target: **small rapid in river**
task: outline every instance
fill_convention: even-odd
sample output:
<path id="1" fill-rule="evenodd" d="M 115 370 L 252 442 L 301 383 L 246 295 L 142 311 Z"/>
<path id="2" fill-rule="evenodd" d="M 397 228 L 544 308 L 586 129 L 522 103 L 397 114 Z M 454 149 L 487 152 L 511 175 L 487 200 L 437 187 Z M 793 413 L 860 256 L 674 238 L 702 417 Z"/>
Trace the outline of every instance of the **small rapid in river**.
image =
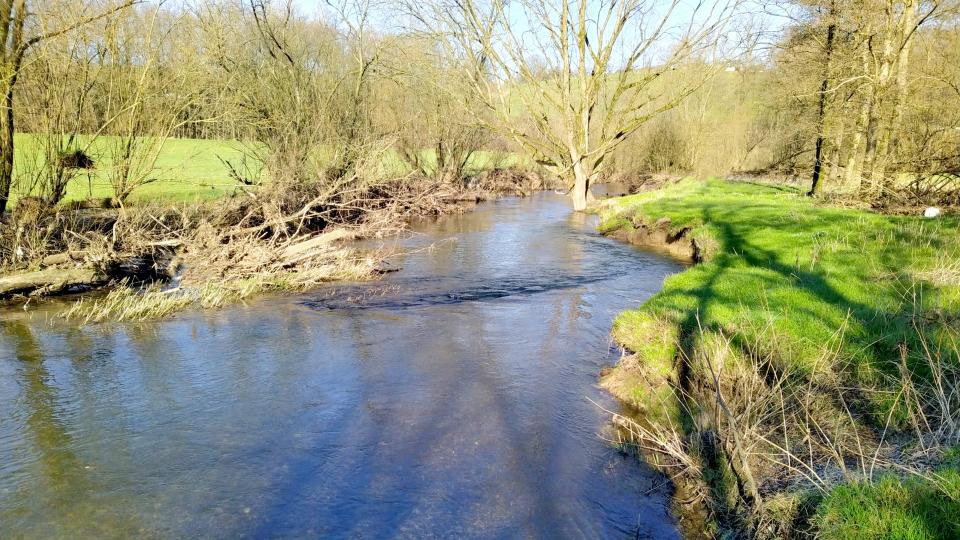
<path id="1" fill-rule="evenodd" d="M 619 405 L 595 384 L 599 371 L 619 358 L 608 336 L 615 314 L 645 301 L 680 264 L 606 239 L 595 232 L 595 217 L 572 213 L 565 198 L 550 193 L 480 205 L 475 211 L 416 226 L 414 233 L 388 243 L 408 253 L 393 260 L 400 270 L 375 283 L 332 285 L 304 295 L 269 297 L 219 311 L 186 313 L 160 322 L 79 327 L 12 312 L 0 313 L 0 538 L 155 537 L 539 537 L 680 537 L 669 511 L 669 487 L 662 477 L 634 457 L 620 453 L 601 437 L 610 418 L 589 400 L 615 410 Z"/>

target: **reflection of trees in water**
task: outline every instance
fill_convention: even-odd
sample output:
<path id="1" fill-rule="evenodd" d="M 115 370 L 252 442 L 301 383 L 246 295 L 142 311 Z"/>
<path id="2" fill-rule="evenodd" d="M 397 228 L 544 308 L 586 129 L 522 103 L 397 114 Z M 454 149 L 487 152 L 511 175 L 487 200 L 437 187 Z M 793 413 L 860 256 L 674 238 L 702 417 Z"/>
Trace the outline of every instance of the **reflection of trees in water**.
<path id="1" fill-rule="evenodd" d="M 19 403 L 26 419 L 23 425 L 27 437 L 32 437 L 38 466 L 35 471 L 28 471 L 30 480 L 22 484 L 17 494 L 9 499 L 17 505 L 12 508 L 5 508 L 0 515 L 0 537 L 7 534 L 31 536 L 96 536 L 141 530 L 131 518 L 117 516 L 112 508 L 89 498 L 90 494 L 101 490 L 91 481 L 90 472 L 74 450 L 76 444 L 68 422 L 61 416 L 60 407 L 62 397 L 47 366 L 43 351 L 33 329 L 23 321 L 7 321 L 0 324 L 0 331 L 12 344 L 18 362 L 17 371 L 18 382 L 23 396 Z M 12 526 L 19 527 L 14 532 L 6 529 Z M 19 525 L 14 522 L 14 517 L 18 517 Z"/>
<path id="2" fill-rule="evenodd" d="M 31 328 L 22 321 L 11 321 L 3 324 L 4 333 L 11 341 L 20 364 L 18 370 L 25 399 L 23 401 L 26 411 L 26 419 L 25 426 L 33 437 L 42 471 L 55 494 L 77 487 L 76 481 L 83 481 L 82 466 L 71 449 L 72 437 L 57 415 L 57 391 L 52 384 L 52 377 L 46 367 L 40 346 Z"/>
<path id="3" fill-rule="evenodd" d="M 504 534 L 500 527 L 512 527 L 533 515 L 539 520 L 556 513 L 549 490 L 540 489 L 541 450 L 525 428 L 530 426 L 518 412 L 520 399 L 509 379 L 514 375 L 503 355 L 504 343 L 489 343 L 486 328 L 503 324 L 481 304 L 406 311 L 403 316 L 379 311 L 332 311 L 323 314 L 324 323 L 338 339 L 303 343 L 303 351 L 323 356 L 317 360 L 336 362 L 340 371 L 337 393 L 346 391 L 353 403 L 326 402 L 323 393 L 317 395 L 323 406 L 294 427 L 303 437 L 293 443 L 314 449 L 306 454 L 279 452 L 284 468 L 271 468 L 271 488 L 265 491 L 259 515 L 271 516 L 251 536 L 266 536 L 280 527 L 299 531 L 311 525 L 323 528 L 333 523 L 357 536 L 375 535 L 379 531 L 443 529 L 465 523 L 483 524 L 484 530 Z M 507 472 L 479 469 L 453 482 L 462 461 L 475 452 Z M 511 479 L 509 499 L 491 485 L 501 487 L 506 479 Z M 336 499 L 336 515 L 316 507 Z M 290 321 L 280 321 L 272 331 L 283 334 Z M 462 489 L 470 485 L 480 488 L 469 496 Z M 326 455 L 318 469 L 316 451 Z M 460 508 L 452 506 L 453 500 L 469 504 Z M 422 399 L 427 391 L 436 399 Z"/>

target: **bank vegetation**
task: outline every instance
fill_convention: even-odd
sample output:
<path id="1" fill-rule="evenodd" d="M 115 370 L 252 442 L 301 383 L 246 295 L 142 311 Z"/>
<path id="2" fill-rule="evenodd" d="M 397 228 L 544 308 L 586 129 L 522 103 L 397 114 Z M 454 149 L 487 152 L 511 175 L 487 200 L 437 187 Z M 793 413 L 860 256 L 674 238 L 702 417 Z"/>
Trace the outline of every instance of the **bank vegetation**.
<path id="1" fill-rule="evenodd" d="M 603 228 L 609 234 L 643 246 L 662 247 L 697 264 L 665 281 L 663 289 L 639 308 L 619 315 L 612 334 L 628 353 L 602 383 L 643 413 L 639 422 L 620 417 L 627 441 L 638 445 L 693 496 L 686 503 L 709 507 L 716 533 L 765 538 L 816 536 L 830 538 L 952 538 L 960 534 L 960 472 L 957 459 L 960 442 L 960 279 L 960 229 L 956 218 L 887 215 L 817 203 L 799 189 L 740 182 L 684 180 L 655 191 L 608 201 Z"/>
<path id="2" fill-rule="evenodd" d="M 167 313 L 172 306 L 196 304 L 208 306 L 258 290 L 307 287 L 333 279 L 359 279 L 377 274 L 377 254 L 352 252 L 342 246 L 346 239 L 399 232 L 410 218 L 459 211 L 480 200 L 506 194 L 522 194 L 546 187 L 537 170 L 512 154 L 470 117 L 470 102 L 454 66 L 437 63 L 437 44 L 422 34 L 394 35 L 375 30 L 376 6 L 368 2 L 328 3 L 321 16 L 298 12 L 291 3 L 221 1 L 181 7 L 149 2 L 13 2 L 4 3 L 0 25 L 12 54 L 6 88 L 9 99 L 0 150 L 9 167 L 0 169 L 0 212 L 13 200 L 0 225 L 0 297 L 19 300 L 117 285 L 121 290 L 67 312 L 89 319 L 126 318 Z M 213 156 L 221 164 L 215 181 L 230 188 L 215 200 L 166 198 L 162 189 L 152 198 L 135 197 L 167 175 L 160 164 L 169 143 L 180 137 L 208 138 L 229 152 Z M 95 182 L 108 197 L 82 196 Z M 127 301 L 144 304 L 137 311 L 120 307 Z M 184 166 L 190 169 L 193 156 L 183 155 Z"/>
<path id="3" fill-rule="evenodd" d="M 306 288 L 333 279 L 366 279 L 382 271 L 376 254 L 352 252 L 347 239 L 399 232 L 410 218 L 460 211 L 479 200 L 551 187 L 567 192 L 576 210 L 588 208 L 595 183 L 618 184 L 635 195 L 602 206 L 607 232 L 690 259 L 697 265 L 667 281 L 663 292 L 617 320 L 613 334 L 630 352 L 605 384 L 645 412 L 643 423 L 619 420 L 646 452 L 676 478 L 698 486 L 696 502 L 709 509 L 714 533 L 753 536 L 888 536 L 904 529 L 918 538 L 956 536 L 958 413 L 957 305 L 958 209 L 960 205 L 960 4 L 955 0 L 654 1 L 534 0 L 427 0 L 422 2 L 245 0 L 0 0 L 0 298 L 26 304 L 47 295 L 109 287 L 107 294 L 85 298 L 66 314 L 85 321 L 151 318 L 188 306 L 215 307 L 262 291 Z M 739 178 L 741 183 L 670 183 L 690 176 Z"/>

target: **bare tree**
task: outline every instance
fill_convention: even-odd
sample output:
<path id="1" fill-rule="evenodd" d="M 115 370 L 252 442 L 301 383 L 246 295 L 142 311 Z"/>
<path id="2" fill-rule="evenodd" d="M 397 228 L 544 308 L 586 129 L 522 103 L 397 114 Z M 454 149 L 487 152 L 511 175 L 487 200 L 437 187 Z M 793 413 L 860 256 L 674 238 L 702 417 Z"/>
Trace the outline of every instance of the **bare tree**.
<path id="1" fill-rule="evenodd" d="M 69 38 L 52 39 L 37 46 L 30 63 L 22 69 L 19 93 L 18 126 L 27 133 L 30 143 L 17 151 L 17 165 L 13 181 L 19 193 L 39 195 L 43 208 L 54 208 L 67 193 L 68 184 L 83 171 L 92 169 L 91 148 L 97 140 L 97 127 L 90 124 L 85 116 L 96 96 L 98 86 L 104 82 L 106 70 L 89 52 L 96 48 L 96 39 L 90 32 L 73 32 Z"/>
<path id="2" fill-rule="evenodd" d="M 481 104 L 472 99 L 469 85 L 465 84 L 458 68 L 447 63 L 441 47 L 433 40 L 410 36 L 399 36 L 391 39 L 391 46 L 385 51 L 384 66 L 385 76 L 377 88 L 378 128 L 396 135 L 398 153 L 406 165 L 421 175 L 443 181 L 464 180 L 473 159 L 489 137 L 488 132 L 478 125 L 476 114 L 482 110 Z"/>
<path id="3" fill-rule="evenodd" d="M 333 185 L 350 176 L 368 146 L 374 145 L 369 116 L 370 82 L 376 75 L 381 45 L 371 32 L 368 17 L 369 1 L 328 3 L 335 24 L 306 18 L 299 14 L 291 1 L 245 0 L 241 2 L 212 3 L 199 12 L 211 60 L 224 75 L 223 87 L 232 104 L 231 114 L 243 126 L 248 156 L 261 164 L 273 183 L 300 186 L 321 183 Z"/>
<path id="4" fill-rule="evenodd" d="M 428 8 L 411 7 L 421 23 L 447 39 L 450 53 L 461 59 L 478 98 L 488 111 L 489 126 L 513 140 L 535 160 L 569 183 L 574 209 L 584 210 L 590 198 L 590 185 L 597 180 L 607 159 L 617 146 L 654 116 L 677 105 L 720 65 L 706 62 L 727 34 L 724 33 L 739 4 L 737 0 L 691 4 L 678 0 L 663 3 L 644 0 L 607 1 L 579 0 L 459 1 L 438 0 Z M 675 86 L 666 82 L 673 70 L 699 70 L 703 77 L 682 77 Z"/>
<path id="5" fill-rule="evenodd" d="M 822 49 L 823 57 L 823 74 L 818 96 L 818 108 L 816 124 L 816 140 L 814 154 L 814 162 L 811 185 L 808 195 L 813 196 L 817 195 L 821 188 L 825 134 L 824 133 L 824 124 L 831 73 L 831 61 L 834 55 L 835 42 L 837 27 L 837 0 L 830 0 L 827 8 L 825 37 Z"/>
<path id="6" fill-rule="evenodd" d="M 157 161 L 167 141 L 185 122 L 201 120 L 186 118 L 184 114 L 197 99 L 201 89 L 195 86 L 196 59 L 190 54 L 189 44 L 179 42 L 173 30 L 186 19 L 185 14 L 165 11 L 158 5 L 148 10 L 132 11 L 128 17 L 111 19 L 102 29 L 101 48 L 98 57 L 101 63 L 113 68 L 99 99 L 103 125 L 101 129 L 112 135 L 106 144 L 111 162 L 107 175 L 117 201 L 121 206 L 135 190 L 157 180 Z M 169 54 L 165 45 L 182 48 L 175 55 Z"/>
<path id="7" fill-rule="evenodd" d="M 3 109 L 0 113 L 0 213 L 5 211 L 12 181 L 14 153 L 14 99 L 16 84 L 26 56 L 32 47 L 45 40 L 60 36 L 87 24 L 112 15 L 135 4 L 141 0 L 123 0 L 106 4 L 92 13 L 94 4 L 85 2 L 67 9 L 66 5 L 52 6 L 48 3 L 23 0 L 1 0 L 0 6 L 0 89 Z M 73 15 L 58 25 L 53 25 L 43 17 L 51 9 L 60 8 Z M 44 12 L 39 14 L 34 4 L 44 5 Z"/>

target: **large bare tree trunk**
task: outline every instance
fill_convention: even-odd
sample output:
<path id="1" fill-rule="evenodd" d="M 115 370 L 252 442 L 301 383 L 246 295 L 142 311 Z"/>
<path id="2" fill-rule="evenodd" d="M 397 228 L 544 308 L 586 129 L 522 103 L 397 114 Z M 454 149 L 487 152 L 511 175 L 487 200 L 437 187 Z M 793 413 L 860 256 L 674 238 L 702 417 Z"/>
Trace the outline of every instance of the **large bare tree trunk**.
<path id="1" fill-rule="evenodd" d="M 12 98 L 12 87 L 9 87 L 3 99 L 4 110 L 0 113 L 0 215 L 5 211 L 9 199 L 13 176 L 14 146 L 14 132 Z"/>
<path id="2" fill-rule="evenodd" d="M 882 105 L 871 120 L 871 124 L 874 128 L 871 132 L 873 145 L 868 144 L 865 172 L 869 192 L 864 193 L 873 198 L 880 196 L 893 184 L 887 170 L 893 151 L 894 142 L 898 136 L 907 95 L 909 60 L 911 45 L 916 23 L 917 2 L 904 2 L 903 10 L 898 14 L 892 5 L 888 12 L 897 18 L 895 27 L 887 29 L 888 33 L 884 40 L 883 54 L 878 77 L 878 82 L 874 93 L 875 97 Z M 892 92 L 893 83 L 896 83 L 896 93 Z M 893 26 L 893 21 L 888 22 Z"/>
<path id="3" fill-rule="evenodd" d="M 825 138 L 824 133 L 826 104 L 829 81 L 834 39 L 836 27 L 832 18 L 826 34 L 824 71 L 818 101 L 817 131 L 816 138 L 814 164 L 811 187 L 807 195 L 812 196 L 817 195 L 821 188 L 822 173 L 823 167 L 822 158 Z M 831 5 L 831 18 L 834 16 L 834 6 Z"/>
<path id="4" fill-rule="evenodd" d="M 846 167 L 846 184 L 851 185 L 857 182 L 859 190 L 862 186 L 862 168 L 865 155 L 865 141 L 873 104 L 873 90 L 870 86 L 863 95 L 857 120 L 854 130 L 854 135 Z M 869 48 L 865 44 L 861 46 L 861 65 L 862 73 L 868 73 L 871 58 Z M 865 31 L 870 32 L 869 25 Z"/>
<path id="5" fill-rule="evenodd" d="M 0 215 L 4 212 L 8 203 L 13 179 L 14 149 L 14 112 L 13 108 L 14 86 L 17 76 L 17 72 L 13 71 L 9 79 L 3 83 L 2 87 L 4 91 L 2 99 L 2 111 L 0 111 Z M 17 65 L 15 69 L 20 69 Z"/>
<path id="6" fill-rule="evenodd" d="M 590 186 L 589 177 L 581 164 L 574 165 L 574 187 L 570 194 L 575 211 L 582 211 L 586 209 L 588 205 L 588 197 Z"/>
<path id="7" fill-rule="evenodd" d="M 839 115 L 839 120 L 836 124 L 836 130 L 835 137 L 833 141 L 830 162 L 830 166 L 829 179 L 835 183 L 840 181 L 841 177 L 841 151 L 844 147 L 846 132 L 846 127 L 844 124 L 844 119 L 849 112 L 849 108 L 844 106 Z"/>
<path id="8" fill-rule="evenodd" d="M 910 63 L 909 64 L 915 24 L 917 16 L 918 2 L 907 2 L 901 17 L 901 23 L 899 27 L 900 47 L 896 63 L 896 83 L 897 91 L 894 104 L 889 122 L 889 128 L 883 156 L 880 164 L 882 177 L 886 187 L 893 181 L 886 176 L 886 170 L 897 148 L 908 95 L 908 79 Z"/>
<path id="9" fill-rule="evenodd" d="M 864 162 L 864 177 L 865 183 L 861 185 L 861 196 L 865 199 L 875 199 L 881 195 L 883 187 L 885 172 L 881 162 L 885 160 L 890 137 L 891 117 L 885 112 L 890 106 L 890 81 L 894 58 L 894 35 L 892 30 L 887 27 L 883 41 L 882 53 L 873 93 L 873 100 L 874 106 L 869 120 L 867 134 L 867 147 Z M 890 17 L 894 16 L 892 5 L 888 11 Z M 885 24 L 889 25 L 893 22 L 887 19 Z"/>
<path id="10" fill-rule="evenodd" d="M 589 161 L 575 150 L 570 150 L 573 157 L 574 186 L 570 194 L 575 211 L 583 211 L 595 200 L 590 190 L 592 185 L 596 178 L 597 174 L 589 165 Z"/>
<path id="11" fill-rule="evenodd" d="M 878 124 L 880 123 L 875 112 L 877 107 L 872 105 L 866 127 L 865 137 L 866 141 L 865 150 L 862 162 L 862 168 L 861 181 L 859 190 L 860 198 L 868 200 L 873 199 L 877 195 L 878 187 L 875 181 L 876 179 L 874 174 L 878 142 Z M 873 103 L 878 102 L 878 92 L 875 91 L 871 101 Z"/>

